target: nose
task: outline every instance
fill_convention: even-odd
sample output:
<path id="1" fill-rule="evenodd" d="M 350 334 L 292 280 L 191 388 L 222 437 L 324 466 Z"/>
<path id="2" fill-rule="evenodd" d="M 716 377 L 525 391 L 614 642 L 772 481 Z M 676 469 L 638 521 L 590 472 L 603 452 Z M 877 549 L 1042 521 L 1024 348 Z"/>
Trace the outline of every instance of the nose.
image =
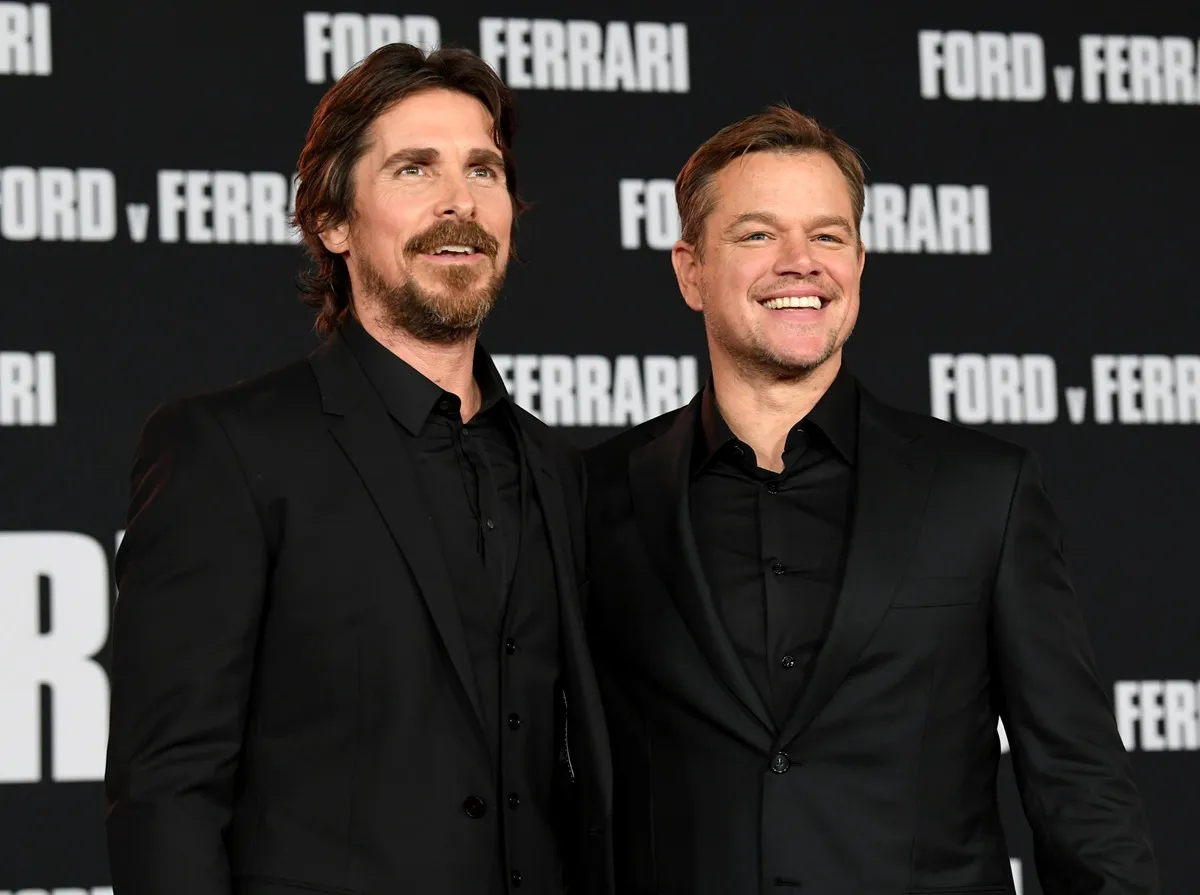
<path id="1" fill-rule="evenodd" d="M 436 212 L 439 217 L 455 217 L 461 219 L 470 219 L 474 217 L 475 211 L 475 203 L 466 177 L 460 174 L 445 174 L 442 181 L 442 189 L 438 197 Z"/>
<path id="2" fill-rule="evenodd" d="M 772 272 L 778 276 L 790 276 L 808 277 L 820 274 L 823 269 L 812 249 L 812 245 L 807 235 L 802 232 L 788 233 L 781 241 Z"/>

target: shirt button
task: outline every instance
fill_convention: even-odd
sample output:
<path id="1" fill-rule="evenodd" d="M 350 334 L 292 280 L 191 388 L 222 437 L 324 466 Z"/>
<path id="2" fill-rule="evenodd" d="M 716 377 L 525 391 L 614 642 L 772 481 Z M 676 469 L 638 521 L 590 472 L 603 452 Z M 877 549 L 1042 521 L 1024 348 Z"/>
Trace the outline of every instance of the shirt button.
<path id="1" fill-rule="evenodd" d="M 517 650 L 517 644 L 512 638 L 508 638 L 505 643 L 505 650 L 508 655 L 513 655 Z"/>
<path id="2" fill-rule="evenodd" d="M 766 489 L 768 493 L 773 495 L 778 493 L 779 487 L 777 483 L 773 482 L 767 484 Z"/>
<path id="3" fill-rule="evenodd" d="M 782 658 L 781 663 L 783 667 L 789 669 L 794 667 L 796 663 L 793 656 L 787 655 Z"/>
<path id="4" fill-rule="evenodd" d="M 486 520 L 486 527 L 490 530 L 494 529 L 495 527 L 494 521 L 489 516 Z"/>
<path id="5" fill-rule="evenodd" d="M 521 726 L 521 719 L 519 715 L 515 713 L 513 713 L 508 716 L 508 726 L 515 731 Z"/>
<path id="6" fill-rule="evenodd" d="M 483 800 L 476 796 L 471 796 L 463 801 L 463 808 L 468 817 L 475 819 L 482 818 L 486 813 L 486 804 Z"/>
<path id="7" fill-rule="evenodd" d="M 518 871 L 514 870 L 511 874 L 511 882 L 513 887 L 520 887 L 522 882 L 522 874 Z"/>
<path id="8" fill-rule="evenodd" d="M 518 808 L 520 804 L 520 800 L 519 796 L 515 793 L 510 793 L 507 800 L 510 809 L 514 809 Z"/>
<path id="9" fill-rule="evenodd" d="M 744 456 L 744 449 L 738 444 L 734 444 L 732 449 L 734 454 L 739 457 Z"/>
<path id="10" fill-rule="evenodd" d="M 778 562 L 774 562 L 771 567 L 772 572 L 777 575 L 782 575 L 786 571 L 785 567 L 782 563 Z"/>
<path id="11" fill-rule="evenodd" d="M 770 767 L 771 771 L 776 774 L 784 774 L 789 770 L 791 763 L 789 757 L 783 753 L 778 753 L 771 758 Z"/>

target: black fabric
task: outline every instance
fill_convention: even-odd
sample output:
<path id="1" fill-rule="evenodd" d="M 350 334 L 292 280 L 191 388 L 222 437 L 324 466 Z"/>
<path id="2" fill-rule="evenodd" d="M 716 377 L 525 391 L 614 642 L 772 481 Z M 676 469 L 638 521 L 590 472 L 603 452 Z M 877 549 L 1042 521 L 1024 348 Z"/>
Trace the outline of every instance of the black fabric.
<path id="1" fill-rule="evenodd" d="M 964 428 L 890 408 L 860 388 L 852 524 L 833 620 L 803 689 L 785 717 L 776 718 L 746 668 L 723 619 L 687 509 L 701 399 L 588 452 L 589 632 L 609 726 L 615 783 L 613 837 L 618 892 L 642 895 L 744 895 L 780 892 L 869 895 L 937 892 L 1012 895 L 1014 887 L 998 797 L 998 717 L 1004 720 L 1023 806 L 1039 850 L 1037 869 L 1044 892 L 1104 895 L 1159 895 L 1162 891 L 1146 817 L 1064 561 L 1060 531 L 1035 462 L 1026 450 Z"/>
<path id="2" fill-rule="evenodd" d="M 482 638 L 475 654 L 485 708 L 490 702 L 496 706 L 495 727 L 499 761 L 495 799 L 502 812 L 506 855 L 505 880 L 511 882 L 513 872 L 520 875 L 522 891 L 555 891 L 562 878 L 562 812 L 570 807 L 561 801 L 562 788 L 570 786 L 570 768 L 559 762 L 561 741 L 559 618 L 555 596 L 554 568 L 548 546 L 548 532 L 539 499 L 526 488 L 522 500 L 521 546 L 502 624 L 496 625 L 491 637 Z"/>
<path id="3" fill-rule="evenodd" d="M 778 723 L 796 701 L 824 640 L 832 616 L 845 555 L 853 489 L 852 469 L 857 437 L 857 395 L 852 379 L 842 372 L 805 418 L 797 422 L 787 436 L 781 474 L 759 466 L 752 448 L 735 437 L 722 417 L 711 379 L 704 389 L 692 467 L 689 501 L 693 529 L 705 576 L 736 650 Z"/>
<path id="4" fill-rule="evenodd" d="M 369 335 L 357 320 L 350 317 L 342 327 L 346 339 L 395 420 L 413 462 L 417 464 L 444 555 L 456 584 L 456 593 L 470 592 L 476 585 L 474 579 L 482 570 L 493 584 L 493 612 L 500 613 L 511 581 L 519 544 L 522 494 L 521 467 L 511 403 L 495 368 L 483 347 L 476 348 L 474 370 L 482 405 L 467 423 L 462 422 L 460 397 L 442 389 Z"/>
<path id="5" fill-rule="evenodd" d="M 390 411 L 419 478 L 447 564 L 471 657 L 498 783 L 490 796 L 500 815 L 504 855 L 497 849 L 498 866 L 492 890 L 503 891 L 517 873 L 525 890 L 548 891 L 561 881 L 560 857 L 554 829 L 556 806 L 553 802 L 558 746 L 555 725 L 559 670 L 558 617 L 554 575 L 547 530 L 526 460 L 522 455 L 514 412 L 499 376 L 482 346 L 475 350 L 474 375 L 482 396 L 479 411 L 464 424 L 459 400 L 391 352 L 351 318 L 343 327 L 345 338 Z"/>
<path id="6" fill-rule="evenodd" d="M 448 566 L 420 465 L 409 458 L 401 430 L 341 334 L 336 334 L 308 359 L 231 388 L 165 404 L 147 421 L 134 466 L 128 528 L 118 555 L 107 790 L 107 831 L 114 890 L 122 895 L 231 895 L 268 886 L 330 892 L 559 893 L 562 857 L 575 893 L 612 895 L 608 830 L 612 788 L 605 728 L 582 625 L 584 479 L 580 457 L 526 411 L 511 407 L 517 449 L 527 476 L 528 543 L 518 553 L 507 609 L 486 573 L 464 594 Z M 485 598 L 488 611 L 469 624 L 463 621 Z"/>

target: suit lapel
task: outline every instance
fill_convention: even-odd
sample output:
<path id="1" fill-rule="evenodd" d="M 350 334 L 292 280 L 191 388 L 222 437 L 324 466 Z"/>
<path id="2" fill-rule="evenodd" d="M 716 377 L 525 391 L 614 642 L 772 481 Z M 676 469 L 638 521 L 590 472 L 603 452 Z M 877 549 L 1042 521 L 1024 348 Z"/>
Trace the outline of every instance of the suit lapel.
<path id="1" fill-rule="evenodd" d="M 578 591 L 569 534 L 569 521 L 560 483 L 550 470 L 541 450 L 523 429 L 519 428 L 521 440 L 530 471 L 536 495 L 544 515 L 555 573 L 555 579 L 561 602 L 572 602 L 566 597 L 576 595 Z"/>
<path id="2" fill-rule="evenodd" d="M 845 571 L 828 637 L 814 664 L 812 674 L 777 740 L 777 747 L 784 747 L 803 733 L 846 676 L 882 620 L 915 547 L 935 462 L 906 434 L 883 423 L 887 409 L 861 390 L 860 424 L 853 519 Z"/>
<path id="3" fill-rule="evenodd" d="M 595 778 L 591 782 L 603 803 L 600 807 L 606 817 L 611 804 L 612 783 L 609 762 L 602 757 L 607 752 L 604 716 L 597 711 L 602 702 L 589 656 L 571 539 L 571 527 L 561 484 L 540 447 L 521 426 L 521 439 L 531 472 L 536 495 L 543 513 L 555 574 L 566 677 L 564 689 L 569 695 L 566 714 L 568 728 L 587 732 L 583 737 L 570 736 L 570 742 L 593 751 L 586 768 Z"/>
<path id="4" fill-rule="evenodd" d="M 330 431 L 358 473 L 415 578 L 418 587 L 477 718 L 482 735 L 484 720 L 477 685 L 453 588 L 413 466 L 386 410 L 339 334 L 334 336 L 310 358 L 320 386 L 323 408 L 328 415 Z"/>
<path id="5" fill-rule="evenodd" d="M 766 705 L 737 654 L 716 606 L 704 576 L 692 530 L 688 497 L 690 462 L 696 415 L 699 411 L 698 397 L 681 411 L 667 432 L 631 454 L 629 471 L 635 513 L 645 543 L 671 593 L 676 606 L 718 677 L 755 720 L 770 734 L 774 734 L 774 725 Z M 763 733 L 756 729 L 754 739 L 761 739 Z"/>

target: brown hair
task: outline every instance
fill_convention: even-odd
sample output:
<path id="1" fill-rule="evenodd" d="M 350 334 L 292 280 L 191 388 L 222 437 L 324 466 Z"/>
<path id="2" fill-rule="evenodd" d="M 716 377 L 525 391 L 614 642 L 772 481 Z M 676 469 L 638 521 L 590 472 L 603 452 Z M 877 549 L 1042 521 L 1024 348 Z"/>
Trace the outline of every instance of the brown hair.
<path id="1" fill-rule="evenodd" d="M 702 238 L 704 224 L 715 203 L 711 182 L 718 172 L 735 159 L 747 153 L 764 151 L 825 153 L 836 163 L 846 179 L 853 209 L 856 234 L 860 228 L 865 199 L 864 170 L 857 152 L 848 144 L 814 119 L 799 112 L 783 102 L 771 106 L 766 110 L 723 128 L 698 148 L 683 167 L 676 180 L 675 193 L 680 216 L 683 241 L 691 245 L 698 256 L 702 256 Z"/>
<path id="2" fill-rule="evenodd" d="M 349 275 L 344 257 L 329 251 L 320 240 L 320 232 L 353 219 L 354 167 L 372 141 L 371 126 L 378 117 L 402 99 L 421 91 L 437 88 L 459 91 L 480 101 L 492 115 L 494 139 L 503 157 L 508 190 L 514 206 L 514 222 L 527 205 L 518 197 L 516 172 L 510 150 L 517 125 L 512 94 L 490 66 L 469 50 L 445 47 L 428 54 L 410 44 L 394 43 L 378 49 L 339 79 L 326 93 L 315 110 L 298 163 L 299 183 L 295 201 L 294 224 L 301 232 L 313 268 L 299 275 L 297 283 L 306 304 L 318 310 L 316 332 L 327 336 L 344 317 L 351 304 Z"/>

